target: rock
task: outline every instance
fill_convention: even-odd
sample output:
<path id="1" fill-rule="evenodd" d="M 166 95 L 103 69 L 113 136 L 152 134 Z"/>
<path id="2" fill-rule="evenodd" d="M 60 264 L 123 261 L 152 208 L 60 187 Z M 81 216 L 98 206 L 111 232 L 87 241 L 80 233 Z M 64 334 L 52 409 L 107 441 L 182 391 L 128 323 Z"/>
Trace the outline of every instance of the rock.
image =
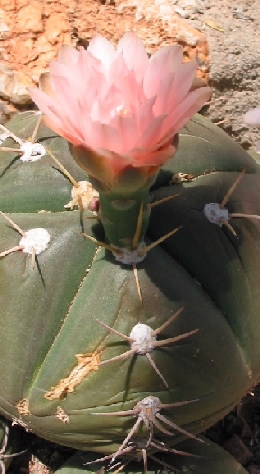
<path id="1" fill-rule="evenodd" d="M 208 0 L 196 0 L 197 10 L 197 15 L 193 14 L 186 21 L 193 26 L 201 30 L 205 35 L 209 43 L 211 63 L 209 82 L 213 90 L 212 100 L 206 114 L 210 119 L 222 128 L 246 149 L 254 147 L 259 137 L 259 132 L 243 123 L 243 116 L 249 109 L 260 105 L 260 17 L 259 0 L 238 0 L 234 2 L 227 0 L 219 0 L 215 2 Z M 178 0 L 174 6 L 183 8 L 184 0 Z"/>
<path id="2" fill-rule="evenodd" d="M 27 90 L 28 82 L 25 76 L 19 72 L 15 72 L 10 69 L 4 64 L 0 64 L 0 97 L 8 100 L 13 103 L 17 105 L 24 105 L 28 103 L 28 94 Z"/>
<path id="3" fill-rule="evenodd" d="M 148 52 L 153 53 L 162 46 L 175 43 L 177 42 L 183 46 L 184 50 L 184 60 L 196 60 L 198 64 L 198 76 L 207 80 L 209 75 L 209 53 L 207 40 L 203 34 L 191 26 L 177 14 L 170 0 L 129 0 L 127 1 L 119 1 L 115 11 L 121 16 L 120 23 L 125 24 L 122 32 L 133 29 L 139 36 L 145 45 Z M 121 37 L 121 32 L 116 34 L 117 38 Z"/>
<path id="4" fill-rule="evenodd" d="M 16 108 L 11 104 L 5 103 L 5 102 L 0 100 L 0 124 L 3 124 L 10 120 L 17 112 Z M 1 131 L 0 133 L 0 142 L 1 140 Z"/>
<path id="5" fill-rule="evenodd" d="M 162 46 L 178 42 L 184 46 L 185 60 L 197 60 L 199 67 L 199 77 L 209 78 L 209 60 L 208 45 L 204 35 L 196 30 L 177 15 L 170 0 L 113 0 L 108 1 L 100 0 L 66 0 L 47 2 L 39 0 L 16 0 L 15 5 L 9 0 L 1 0 L 0 21 L 0 98 L 19 106 L 23 106 L 32 103 L 25 87 L 37 84 L 40 74 L 48 69 L 50 60 L 55 58 L 60 47 L 64 43 L 72 45 L 86 44 L 98 31 L 116 44 L 125 31 L 136 31 L 145 44 L 148 52 L 152 53 Z"/>
<path id="6" fill-rule="evenodd" d="M 260 466 L 258 465 L 259 466 L 255 465 L 250 465 L 252 466 L 249 466 L 248 470 L 249 474 L 260 474 Z"/>
<path id="7" fill-rule="evenodd" d="M 214 122 L 223 121 L 222 128 L 234 137 L 239 139 L 240 143 L 247 149 L 253 144 L 253 138 L 251 129 L 243 123 L 243 116 L 246 111 L 254 107 L 260 103 L 260 57 L 259 53 L 260 35 L 256 38 L 253 33 L 244 31 L 238 44 L 237 39 L 237 35 L 231 31 L 229 37 L 225 39 L 225 50 L 218 53 L 219 61 L 212 65 L 210 73 L 210 84 L 212 85 L 214 92 L 211 105 L 208 111 L 208 113 Z M 214 49 L 219 48 L 220 37 L 214 44 Z M 213 41 L 209 38 L 209 42 L 212 46 Z"/>

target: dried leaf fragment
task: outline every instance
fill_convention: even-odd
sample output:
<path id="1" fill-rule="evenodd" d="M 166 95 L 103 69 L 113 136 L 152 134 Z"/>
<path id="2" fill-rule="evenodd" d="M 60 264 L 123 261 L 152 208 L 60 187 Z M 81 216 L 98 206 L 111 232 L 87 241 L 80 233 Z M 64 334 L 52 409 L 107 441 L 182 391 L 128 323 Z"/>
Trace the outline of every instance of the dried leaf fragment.
<path id="1" fill-rule="evenodd" d="M 224 29 L 219 26 L 216 22 L 210 19 L 206 20 L 205 19 L 205 24 L 211 28 L 221 32 L 224 32 Z"/>
<path id="2" fill-rule="evenodd" d="M 195 180 L 195 175 L 191 173 L 181 173 L 181 172 L 173 175 L 172 179 L 169 184 L 179 184 L 185 182 L 190 182 Z"/>
<path id="3" fill-rule="evenodd" d="M 17 403 L 16 407 L 18 411 L 21 416 L 27 416 L 31 414 L 29 410 L 29 401 L 26 397 L 25 399 L 23 399 Z"/>
<path id="4" fill-rule="evenodd" d="M 30 432 L 33 430 L 28 426 L 30 425 L 26 423 L 22 420 L 15 417 L 12 417 L 12 426 L 18 425 L 19 426 L 20 426 L 26 430 L 26 432 Z"/>
<path id="5" fill-rule="evenodd" d="M 57 407 L 56 416 L 57 418 L 64 423 L 70 423 L 70 419 L 69 417 L 62 408 L 63 407 L 59 406 Z"/>
<path id="6" fill-rule="evenodd" d="M 43 396 L 49 400 L 62 399 L 66 397 L 67 393 L 72 393 L 76 386 L 80 384 L 82 380 L 92 372 L 98 370 L 101 356 L 101 352 L 94 351 L 94 353 L 78 354 L 76 356 L 78 362 L 76 366 L 72 370 L 68 377 L 62 379 L 56 386 L 52 388 Z"/>
<path id="7" fill-rule="evenodd" d="M 72 200 L 64 206 L 66 210 L 67 209 L 73 210 L 74 208 L 85 209 L 89 209 L 92 211 L 96 210 L 93 207 L 99 199 L 99 194 L 93 187 L 90 182 L 86 181 L 78 181 L 77 186 L 73 186 L 71 193 Z"/>

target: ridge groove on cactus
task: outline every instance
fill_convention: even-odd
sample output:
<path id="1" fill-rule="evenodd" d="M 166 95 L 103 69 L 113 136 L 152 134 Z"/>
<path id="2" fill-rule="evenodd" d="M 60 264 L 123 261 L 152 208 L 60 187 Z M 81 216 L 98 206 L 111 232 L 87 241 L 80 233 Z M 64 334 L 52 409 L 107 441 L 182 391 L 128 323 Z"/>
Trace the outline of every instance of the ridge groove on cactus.
<path id="1" fill-rule="evenodd" d="M 182 49 L 178 46 L 164 48 L 149 59 L 136 35 L 128 32 L 119 43 L 117 50 L 101 36 L 94 39 L 88 51 L 62 47 L 58 60 L 51 63 L 51 72 L 42 78 L 43 89 L 31 92 L 45 117 L 30 113 L 20 114 L 4 127 L 11 132 L 0 146 L 0 259 L 1 305 L 0 411 L 2 415 L 46 439 L 87 452 L 87 462 L 97 459 L 140 459 L 146 469 L 147 459 L 184 471 L 194 464 L 196 473 L 208 465 L 211 474 L 215 472 L 206 456 L 219 451 L 200 442 L 197 435 L 223 417 L 260 378 L 259 271 L 260 263 L 260 210 L 260 166 L 243 150 L 214 125 L 200 115 L 190 118 L 208 98 L 210 90 L 195 79 L 195 64 L 182 64 Z M 23 250 L 19 234 L 34 229 L 44 229 L 50 237 L 47 247 L 36 256 L 37 270 L 28 265 L 28 257 L 11 249 Z M 232 217 L 232 227 L 213 225 L 203 214 L 207 203 L 216 203 L 228 209 L 228 217 Z M 42 145 L 47 153 L 38 161 L 21 161 L 21 153 L 14 141 L 20 145 L 29 142 Z M 82 196 L 71 195 L 71 187 L 78 188 L 82 182 L 90 182 L 96 193 L 85 206 Z M 135 331 L 141 327 L 150 335 L 141 346 Z M 149 413 L 140 405 L 145 400 L 157 401 Z M 115 259 L 115 255 L 130 253 L 129 265 Z M 138 263 L 131 258 L 136 249 L 144 258 Z M 231 464 L 233 473 L 238 465 L 223 454 L 226 465 Z M 38 251 L 34 242 L 27 253 Z M 83 73 L 87 80 L 78 82 Z M 167 408 L 167 416 L 159 411 Z"/>

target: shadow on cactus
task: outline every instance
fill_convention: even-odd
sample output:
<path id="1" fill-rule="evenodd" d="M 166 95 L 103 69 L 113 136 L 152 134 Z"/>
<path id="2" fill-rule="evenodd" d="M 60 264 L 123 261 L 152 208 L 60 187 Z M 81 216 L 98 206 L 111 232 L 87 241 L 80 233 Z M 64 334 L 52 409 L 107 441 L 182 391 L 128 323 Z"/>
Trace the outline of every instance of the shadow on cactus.
<path id="1" fill-rule="evenodd" d="M 48 118 L 45 122 L 66 138 L 61 138 L 39 121 L 39 113 L 20 114 L 5 127 L 0 158 L 0 230 L 1 326 L 4 337 L 2 341 L 0 410 L 3 415 L 46 439 L 87 452 L 85 466 L 78 460 L 77 470 L 94 470 L 103 463 L 120 470 L 128 469 L 129 460 L 142 461 L 137 469 L 149 471 L 151 463 L 178 472 L 219 473 L 219 458 L 230 474 L 243 471 L 232 458 L 197 435 L 223 417 L 260 378 L 259 324 L 260 206 L 259 167 L 252 158 L 215 126 L 199 115 L 186 122 L 209 97 L 209 89 L 194 79 L 195 65 L 181 65 L 182 53 L 179 47 L 166 47 L 148 60 L 138 38 L 130 32 L 119 42 L 118 53 L 101 37 L 95 38 L 88 52 L 64 46 L 57 61 L 51 64 L 52 96 L 38 90 L 31 93 Z M 75 90 L 75 79 L 88 60 L 99 81 L 92 80 Z M 92 119 L 80 127 L 78 107 L 91 107 Z M 83 104 L 77 99 L 85 87 L 91 87 L 93 102 Z M 50 93 L 48 76 L 44 76 L 43 89 Z M 61 106 L 67 90 L 71 91 L 64 110 Z M 129 90 L 138 91 L 137 96 L 127 96 Z M 67 69 L 72 60 L 73 76 Z M 115 75 L 120 64 L 122 76 Z M 94 118 L 99 111 L 100 123 Z M 177 100 L 175 92 L 181 90 Z"/>

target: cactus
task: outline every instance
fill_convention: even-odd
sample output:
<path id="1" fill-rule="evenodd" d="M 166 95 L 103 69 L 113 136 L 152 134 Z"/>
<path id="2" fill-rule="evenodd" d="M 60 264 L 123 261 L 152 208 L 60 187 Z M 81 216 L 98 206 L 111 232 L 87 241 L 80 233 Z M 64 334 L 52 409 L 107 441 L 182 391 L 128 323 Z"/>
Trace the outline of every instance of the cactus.
<path id="1" fill-rule="evenodd" d="M 89 177 L 100 193 L 100 210 L 97 204 L 97 194 L 89 185 L 81 150 L 72 150 L 81 167 L 73 159 L 67 141 L 41 123 L 37 113 L 23 113 L 7 124 L 9 138 L 3 137 L 0 167 L 0 253 L 2 353 L 1 361 L 0 412 L 26 429 L 54 442 L 97 454 L 90 458 L 115 463 L 121 459 L 142 459 L 146 469 L 147 455 L 161 462 L 156 452 L 169 453 L 172 465 L 189 469 L 194 444 L 200 456 L 208 456 L 204 441 L 197 435 L 223 417 L 260 378 L 259 324 L 259 224 L 260 206 L 259 167 L 251 157 L 214 125 L 197 114 L 180 132 L 178 151 L 156 174 L 146 177 L 143 196 L 132 186 L 141 176 L 138 167 L 133 176 L 127 167 L 120 185 L 112 194 L 107 192 L 108 182 L 100 183 L 95 175 Z M 213 473 L 212 467 L 195 458 L 196 468 Z M 188 451 L 179 443 L 188 438 Z M 238 469 L 236 462 L 229 471 Z"/>
<path id="2" fill-rule="evenodd" d="M 230 213 L 260 214 L 259 183 L 258 167 L 252 159 L 219 129 L 197 115 L 180 134 L 179 148 L 174 158 L 163 166 L 151 191 L 153 202 L 176 196 L 153 207 L 147 232 L 148 245 L 177 227 L 178 232 L 154 247 L 137 267 L 142 302 L 138 293 L 133 267 L 117 263 L 110 250 L 99 248 L 82 234 L 91 235 L 99 241 L 104 241 L 103 227 L 90 211 L 63 209 L 70 199 L 71 183 L 50 156 L 55 155 L 77 181 L 86 179 L 85 174 L 71 158 L 67 142 L 41 124 L 37 140 L 48 152 L 37 162 L 22 162 L 16 152 L 1 153 L 1 189 L 0 208 L 8 218 L 1 216 L 1 251 L 19 247 L 20 235 L 11 222 L 24 232 L 36 228 L 46 229 L 51 237 L 47 249 L 36 255 L 34 270 L 31 261 L 32 257 L 19 249 L 1 258 L 2 293 L 1 298 L 2 356 L 0 361 L 1 385 L 1 413 L 44 438 L 79 449 L 101 453 L 97 457 L 108 456 L 126 448 L 130 439 L 121 447 L 139 417 L 134 408 L 147 397 L 156 397 L 159 402 L 159 428 L 152 422 L 139 424 L 132 437 L 147 440 L 153 427 L 157 441 L 174 447 L 185 437 L 193 437 L 224 416 L 259 378 L 260 358 L 258 339 L 259 225 L 257 219 L 239 218 L 231 220 L 236 236 L 225 226 L 220 227 L 208 221 L 203 213 L 205 203 L 220 202 L 246 166 L 246 172 L 229 198 L 226 206 Z M 39 116 L 28 113 L 19 115 L 7 127 L 25 141 L 32 134 Z M 142 325 L 153 338 L 151 350 L 136 351 L 126 338 Z M 192 181 L 169 185 L 169 180 L 181 172 L 193 175 Z M 15 146 L 9 138 L 3 146 Z"/>

